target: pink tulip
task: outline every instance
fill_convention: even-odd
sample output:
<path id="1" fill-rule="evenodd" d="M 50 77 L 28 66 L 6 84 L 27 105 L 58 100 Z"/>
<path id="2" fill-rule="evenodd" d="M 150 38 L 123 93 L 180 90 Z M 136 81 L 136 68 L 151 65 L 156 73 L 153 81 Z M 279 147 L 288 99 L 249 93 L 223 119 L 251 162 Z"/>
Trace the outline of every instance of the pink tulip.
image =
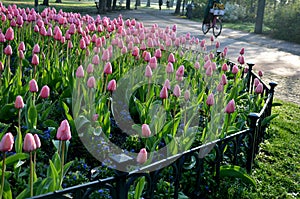
<path id="1" fill-rule="evenodd" d="M 152 70 L 150 66 L 148 65 L 147 64 L 145 72 L 145 76 L 149 78 L 152 77 Z"/>
<path id="2" fill-rule="evenodd" d="M 94 56 L 92 60 L 92 64 L 97 65 L 100 63 L 100 59 L 98 55 L 97 54 L 95 55 Z"/>
<path id="3" fill-rule="evenodd" d="M 176 74 L 176 76 L 182 77 L 184 74 L 184 69 L 185 71 L 184 65 L 182 65 L 177 69 Z"/>
<path id="4" fill-rule="evenodd" d="M 116 81 L 117 80 L 113 79 L 109 81 L 107 88 L 107 90 L 111 92 L 115 91 L 117 87 Z"/>
<path id="5" fill-rule="evenodd" d="M 137 157 L 137 162 L 141 164 L 144 164 L 147 160 L 147 152 L 145 148 L 142 148 L 138 154 Z"/>
<path id="6" fill-rule="evenodd" d="M 160 98 L 163 99 L 167 99 L 168 97 L 168 91 L 167 87 L 163 86 L 163 87 L 160 93 Z"/>
<path id="7" fill-rule="evenodd" d="M 43 86 L 40 92 L 40 97 L 44 99 L 49 97 L 50 95 L 50 88 L 46 85 L 44 86 Z"/>
<path id="8" fill-rule="evenodd" d="M 233 74 L 237 74 L 239 70 L 237 65 L 234 65 L 232 68 L 232 72 Z"/>
<path id="9" fill-rule="evenodd" d="M 213 71 L 215 71 L 217 68 L 216 63 L 214 62 L 212 62 L 211 65 Z"/>
<path id="10" fill-rule="evenodd" d="M 19 53 L 18 54 L 20 59 L 23 60 L 25 57 L 24 52 L 20 50 L 18 51 Z"/>
<path id="11" fill-rule="evenodd" d="M 2 43 L 6 42 L 5 36 L 1 31 L 0 33 L 0 42 Z"/>
<path id="12" fill-rule="evenodd" d="M 166 79 L 163 86 L 164 86 L 169 90 L 171 88 L 169 79 Z"/>
<path id="13" fill-rule="evenodd" d="M 23 97 L 19 95 L 16 97 L 15 104 L 14 105 L 16 109 L 22 109 L 24 107 L 24 103 L 22 98 Z"/>
<path id="14" fill-rule="evenodd" d="M 169 73 L 173 73 L 174 71 L 174 70 L 172 62 L 168 62 L 166 69 L 166 72 Z"/>
<path id="15" fill-rule="evenodd" d="M 23 148 L 25 152 L 31 152 L 35 150 L 36 150 L 37 147 L 35 141 L 34 137 L 31 133 L 27 133 L 25 136 L 23 144 Z"/>
<path id="16" fill-rule="evenodd" d="M 39 136 L 36 134 L 34 134 L 34 138 L 36 146 L 36 148 L 40 148 L 41 146 L 41 142 Z"/>
<path id="17" fill-rule="evenodd" d="M 160 49 L 156 49 L 155 52 L 154 56 L 157 58 L 161 58 L 162 56 L 161 50 Z"/>
<path id="18" fill-rule="evenodd" d="M 227 78 L 225 74 L 222 74 L 221 81 L 222 84 L 225 85 L 227 84 Z"/>
<path id="19" fill-rule="evenodd" d="M 25 44 L 22 40 L 22 43 L 21 41 L 18 47 L 18 51 L 25 51 Z"/>
<path id="20" fill-rule="evenodd" d="M 12 150 L 14 142 L 14 138 L 12 134 L 12 133 L 9 132 L 7 133 L 3 136 L 1 141 L 0 144 L 0 151 L 3 152 L 7 152 Z"/>
<path id="21" fill-rule="evenodd" d="M 157 59 L 154 55 L 154 57 L 151 57 L 149 63 L 149 64 L 152 69 L 156 69 L 157 67 Z"/>
<path id="22" fill-rule="evenodd" d="M 173 91 L 173 95 L 178 98 L 179 96 L 180 98 L 181 92 L 180 88 L 178 84 L 176 84 Z"/>
<path id="23" fill-rule="evenodd" d="M 40 53 L 40 48 L 38 44 L 35 44 L 33 49 L 33 53 L 36 54 Z"/>
<path id="24" fill-rule="evenodd" d="M 263 93 L 264 88 L 263 90 L 263 85 L 264 84 L 260 83 L 256 86 L 255 90 L 255 94 L 256 92 L 258 94 Z"/>
<path id="25" fill-rule="evenodd" d="M 109 75 L 107 74 L 112 74 L 112 66 L 110 62 L 107 62 L 104 67 L 104 74 Z"/>
<path id="26" fill-rule="evenodd" d="M 5 39 L 9 41 L 12 41 L 14 38 L 14 29 L 13 31 L 12 27 L 9 27 L 6 31 L 5 35 Z"/>
<path id="27" fill-rule="evenodd" d="M 70 140 L 71 138 L 71 132 L 69 124 L 67 120 L 63 120 L 61 123 L 59 128 L 58 128 L 56 136 L 58 140 L 65 141 Z"/>
<path id="28" fill-rule="evenodd" d="M 139 48 L 136 46 L 134 46 L 132 51 L 132 55 L 135 57 L 138 57 L 139 55 Z"/>
<path id="29" fill-rule="evenodd" d="M 217 50 L 220 46 L 220 43 L 221 42 L 217 41 L 215 46 Z"/>
<path id="30" fill-rule="evenodd" d="M 76 73 L 76 77 L 79 78 L 83 78 L 84 76 L 84 71 L 82 65 L 81 65 L 77 68 Z"/>
<path id="31" fill-rule="evenodd" d="M 35 66 L 39 64 L 39 56 L 37 54 L 33 54 L 31 63 L 33 63 L 31 64 Z"/>
<path id="32" fill-rule="evenodd" d="M 110 58 L 109 51 L 110 50 L 104 49 L 103 51 L 102 58 L 101 56 L 102 61 L 109 61 L 109 56 Z"/>
<path id="33" fill-rule="evenodd" d="M 223 56 L 226 57 L 228 52 L 228 47 L 225 47 L 223 51 Z"/>
<path id="34" fill-rule="evenodd" d="M 95 87 L 96 81 L 94 77 L 95 76 L 92 76 L 88 78 L 87 83 L 88 88 L 94 88 Z"/>
<path id="35" fill-rule="evenodd" d="M 214 95 L 212 92 L 207 98 L 206 103 L 209 107 L 210 106 L 214 105 Z"/>
<path id="36" fill-rule="evenodd" d="M 12 49 L 11 45 L 7 45 L 4 50 L 4 54 L 8 56 L 11 56 L 13 52 Z"/>
<path id="37" fill-rule="evenodd" d="M 208 76 L 212 76 L 213 72 L 213 70 L 211 66 L 209 66 L 206 70 L 206 75 Z"/>
<path id="38" fill-rule="evenodd" d="M 225 108 L 225 113 L 231 114 L 232 113 L 235 111 L 235 102 L 233 98 L 232 101 L 231 99 Z"/>
<path id="39" fill-rule="evenodd" d="M 151 58 L 151 53 L 147 51 L 144 51 L 143 55 L 145 52 L 145 55 L 143 57 L 146 62 L 149 62 Z"/>
<path id="40" fill-rule="evenodd" d="M 121 48 L 121 53 L 124 54 L 128 53 L 127 52 L 127 47 L 125 46 L 123 46 L 122 50 Z"/>
<path id="41" fill-rule="evenodd" d="M 239 56 L 237 61 L 241 64 L 244 64 L 245 63 L 243 55 L 241 55 Z"/>
<path id="42" fill-rule="evenodd" d="M 257 87 L 260 82 L 261 81 L 257 78 L 255 78 L 254 81 L 254 86 Z"/>
<path id="43" fill-rule="evenodd" d="M 241 47 L 240 54 L 240 55 L 244 55 L 244 50 L 245 52 L 244 46 L 242 49 Z"/>
<path id="44" fill-rule="evenodd" d="M 202 41 L 201 39 L 200 45 L 203 49 L 205 46 L 206 40 L 204 38 Z"/>
<path id="45" fill-rule="evenodd" d="M 33 79 L 29 81 L 29 88 L 30 92 L 38 92 L 38 87 L 37 83 L 35 79 Z"/>
<path id="46" fill-rule="evenodd" d="M 148 124 L 143 124 L 142 127 L 142 136 L 145 137 L 150 137 L 151 136 L 151 132 L 150 128 Z"/>
<path id="47" fill-rule="evenodd" d="M 184 94 L 184 98 L 187 102 L 190 98 L 190 91 L 188 90 L 186 90 Z"/>
<path id="48" fill-rule="evenodd" d="M 177 28 L 177 25 L 175 23 L 172 28 L 173 32 L 176 32 Z"/>
<path id="49" fill-rule="evenodd" d="M 68 47 L 69 49 L 73 48 L 73 44 L 72 41 L 68 41 Z"/>
<path id="50" fill-rule="evenodd" d="M 88 74 L 92 74 L 94 70 L 93 64 L 88 64 L 87 71 Z"/>
<path id="51" fill-rule="evenodd" d="M 80 49 L 83 49 L 81 50 L 86 49 L 86 43 L 83 37 L 82 39 L 81 37 L 80 42 Z"/>
<path id="52" fill-rule="evenodd" d="M 206 69 L 211 66 L 211 63 L 213 63 L 209 60 L 207 60 L 204 65 L 204 69 Z"/>
<path id="53" fill-rule="evenodd" d="M 246 67 L 244 69 L 244 73 L 248 73 L 249 69 L 250 68 Z"/>
<path id="54" fill-rule="evenodd" d="M 223 92 L 224 90 L 224 86 L 222 82 L 220 82 L 217 87 L 216 90 L 219 92 Z"/>
<path id="55" fill-rule="evenodd" d="M 214 36 L 211 36 L 210 39 L 211 42 L 215 41 L 214 40 Z"/>
<path id="56" fill-rule="evenodd" d="M 200 69 L 200 64 L 197 60 L 194 65 L 194 67 L 196 70 Z"/>
<path id="57" fill-rule="evenodd" d="M 222 71 L 227 72 L 228 70 L 228 66 L 225 62 L 222 66 Z"/>
<path id="58" fill-rule="evenodd" d="M 170 53 L 168 58 L 168 62 L 174 63 L 175 62 L 175 58 L 173 53 Z"/>
<path id="59" fill-rule="evenodd" d="M 262 77 L 263 75 L 263 71 L 259 70 L 258 73 L 259 77 Z"/>

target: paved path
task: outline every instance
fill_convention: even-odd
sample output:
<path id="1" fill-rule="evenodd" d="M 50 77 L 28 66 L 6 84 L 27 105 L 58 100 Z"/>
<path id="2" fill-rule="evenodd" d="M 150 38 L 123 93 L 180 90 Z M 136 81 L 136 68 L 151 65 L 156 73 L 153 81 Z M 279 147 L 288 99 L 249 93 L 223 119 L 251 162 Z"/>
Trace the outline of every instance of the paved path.
<path id="1" fill-rule="evenodd" d="M 221 49 L 228 45 L 229 51 L 228 55 L 230 59 L 236 61 L 239 51 L 243 46 L 245 49 L 245 61 L 255 63 L 255 71 L 261 70 L 264 71 L 264 81 L 267 82 L 274 81 L 278 83 L 276 90 L 275 98 L 276 98 L 300 104 L 300 45 L 273 39 L 263 36 L 224 28 L 221 35 L 217 39 L 221 44 Z M 111 18 L 115 18 L 121 13 L 124 19 L 130 18 L 134 18 L 138 21 L 142 21 L 145 26 L 150 26 L 155 23 L 161 27 L 172 26 L 173 24 L 177 24 L 177 28 L 178 34 L 185 34 L 190 31 L 192 37 L 194 36 L 200 39 L 206 38 L 208 41 L 212 33 L 210 32 L 204 36 L 201 30 L 201 24 L 196 22 L 173 15 L 174 10 L 156 10 L 148 8 L 139 8 L 136 10 L 125 10 L 117 12 L 112 12 L 105 15 Z"/>

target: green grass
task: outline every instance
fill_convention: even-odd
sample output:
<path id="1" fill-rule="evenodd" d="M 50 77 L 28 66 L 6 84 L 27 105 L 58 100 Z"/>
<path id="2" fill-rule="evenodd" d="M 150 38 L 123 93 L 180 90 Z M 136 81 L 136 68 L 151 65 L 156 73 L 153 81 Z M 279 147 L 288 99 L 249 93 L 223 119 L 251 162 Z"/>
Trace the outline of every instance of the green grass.
<path id="1" fill-rule="evenodd" d="M 223 22 L 223 27 L 226 28 L 237 30 L 243 31 L 246 32 L 253 33 L 255 28 L 255 24 L 253 23 L 248 22 L 240 23 L 235 23 Z M 268 27 L 267 26 L 263 26 L 263 33 L 266 34 L 270 33 L 271 29 Z"/>
<path id="2" fill-rule="evenodd" d="M 272 111 L 275 115 L 276 113 L 280 114 L 272 122 L 267 132 L 265 141 L 261 144 L 259 153 L 256 157 L 254 166 L 251 175 L 257 183 L 257 187 L 250 187 L 244 184 L 240 181 L 236 179 L 230 179 L 222 180 L 218 193 L 214 194 L 212 198 L 216 198 L 220 197 L 224 198 L 267 199 L 271 198 L 290 199 L 300 198 L 300 105 L 280 101 L 276 99 L 275 103 L 280 103 L 283 105 L 279 106 L 273 107 Z"/>

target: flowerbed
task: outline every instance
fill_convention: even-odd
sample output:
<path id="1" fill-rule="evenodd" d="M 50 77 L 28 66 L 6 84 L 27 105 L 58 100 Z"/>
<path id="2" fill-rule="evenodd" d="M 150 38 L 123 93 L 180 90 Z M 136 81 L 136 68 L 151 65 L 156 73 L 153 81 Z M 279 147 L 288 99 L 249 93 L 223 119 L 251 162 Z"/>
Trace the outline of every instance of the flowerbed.
<path id="1" fill-rule="evenodd" d="M 183 36 L 176 35 L 176 25 L 160 29 L 156 23 L 151 27 L 144 27 L 143 23 L 132 20 L 123 20 L 121 14 L 116 20 L 98 16 L 94 18 L 88 15 L 82 16 L 77 13 L 69 13 L 48 8 L 38 14 L 32 9 L 20 9 L 13 5 L 6 7 L 0 5 L 1 24 L 0 45 L 2 53 L 0 59 L 0 102 L 2 106 L 0 112 L 2 164 L 2 174 L 1 195 L 5 198 L 22 198 L 54 191 L 70 186 L 113 175 L 114 169 L 128 172 L 161 160 L 218 138 L 223 138 L 231 134 L 247 128 L 247 117 L 250 112 L 259 112 L 265 102 L 264 97 L 265 88 L 258 78 L 254 79 L 255 91 L 252 95 L 247 92 L 248 77 L 244 59 L 244 48 L 237 54 L 238 64 L 229 64 L 226 47 L 217 54 L 221 44 L 212 37 L 209 41 L 196 39 L 188 33 Z M 172 161 L 166 161 L 165 166 L 169 165 Z"/>

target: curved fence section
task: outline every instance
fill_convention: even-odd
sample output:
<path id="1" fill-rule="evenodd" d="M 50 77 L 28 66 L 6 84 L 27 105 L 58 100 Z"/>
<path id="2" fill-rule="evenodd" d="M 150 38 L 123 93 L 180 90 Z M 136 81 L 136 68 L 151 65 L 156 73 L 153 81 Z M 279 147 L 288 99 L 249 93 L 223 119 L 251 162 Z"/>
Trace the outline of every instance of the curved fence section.
<path id="1" fill-rule="evenodd" d="M 212 173 L 214 177 L 214 181 L 218 184 L 220 179 L 220 168 L 224 165 L 236 165 L 245 168 L 247 172 L 251 172 L 254 159 L 259 150 L 259 144 L 263 141 L 265 132 L 268 125 L 267 118 L 271 116 L 273 98 L 274 94 L 274 90 L 277 84 L 272 82 L 268 85 L 261 80 L 258 75 L 254 73 L 252 69 L 255 64 L 248 64 L 249 69 L 247 74 L 247 90 L 250 94 L 254 92 L 254 79 L 257 78 L 263 85 L 264 92 L 260 95 L 266 99 L 263 107 L 259 113 L 250 113 L 248 116 L 248 124 L 249 128 L 239 132 L 229 135 L 222 139 L 218 139 L 175 155 L 133 171 L 129 173 L 125 172 L 115 171 L 115 176 L 68 188 L 54 192 L 34 197 L 33 198 L 38 199 L 55 198 L 59 199 L 68 198 L 89 198 L 92 193 L 99 190 L 106 190 L 110 197 L 116 199 L 126 199 L 133 186 L 139 186 L 139 182 L 142 178 L 145 183 L 143 198 L 153 198 L 157 192 L 157 188 L 161 178 L 168 176 L 168 181 L 174 185 L 170 198 L 178 198 L 181 191 L 188 192 L 190 197 L 195 198 L 201 197 L 203 193 L 199 187 L 205 182 L 205 173 Z M 163 163 L 172 159 L 177 160 L 167 167 L 162 167 Z M 184 175 L 194 176 L 191 181 L 187 182 L 182 181 Z M 129 158 L 126 161 L 134 161 Z M 228 63 L 232 66 L 235 63 Z M 146 172 L 150 170 L 154 170 L 151 172 Z M 192 188 L 191 185 L 197 186 Z"/>

